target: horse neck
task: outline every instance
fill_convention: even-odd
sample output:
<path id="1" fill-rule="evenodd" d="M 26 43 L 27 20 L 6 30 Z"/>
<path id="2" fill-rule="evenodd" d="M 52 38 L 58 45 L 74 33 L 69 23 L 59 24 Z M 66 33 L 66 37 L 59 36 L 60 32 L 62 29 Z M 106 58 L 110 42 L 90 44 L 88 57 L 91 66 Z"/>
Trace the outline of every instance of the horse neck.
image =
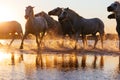
<path id="1" fill-rule="evenodd" d="M 57 16 L 60 16 L 62 12 L 62 10 L 58 12 Z"/>
<path id="2" fill-rule="evenodd" d="M 57 13 L 55 15 L 59 17 L 61 14 L 62 13 L 62 9 L 59 9 Z"/>
<path id="3" fill-rule="evenodd" d="M 27 21 L 32 23 L 33 22 L 35 17 L 33 13 L 29 16 L 29 17 Z"/>
<path id="4" fill-rule="evenodd" d="M 116 15 L 117 26 L 118 25 L 120 25 L 120 15 Z"/>
<path id="5" fill-rule="evenodd" d="M 55 22 L 55 20 L 51 17 L 47 15 L 44 16 L 49 26 L 53 26 Z"/>
<path id="6" fill-rule="evenodd" d="M 29 18 L 28 18 L 26 23 L 26 27 L 29 27 L 29 30 L 33 30 L 34 20 L 34 16 L 29 16 Z"/>
<path id="7" fill-rule="evenodd" d="M 71 20 L 77 19 L 81 20 L 84 19 L 83 17 L 72 11 L 71 10 L 69 15 Z"/>
<path id="8" fill-rule="evenodd" d="M 116 17 L 120 17 L 120 10 L 118 11 L 115 12 Z"/>

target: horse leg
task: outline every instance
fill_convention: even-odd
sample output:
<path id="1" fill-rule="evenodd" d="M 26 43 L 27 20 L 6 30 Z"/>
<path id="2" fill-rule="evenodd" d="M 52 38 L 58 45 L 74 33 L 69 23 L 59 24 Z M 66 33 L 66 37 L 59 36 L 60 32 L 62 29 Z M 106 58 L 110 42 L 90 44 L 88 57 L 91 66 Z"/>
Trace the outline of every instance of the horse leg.
<path id="1" fill-rule="evenodd" d="M 68 34 L 68 35 L 70 38 L 71 40 L 72 36 L 72 32 L 70 31 Z"/>
<path id="2" fill-rule="evenodd" d="M 63 35 L 62 38 L 62 46 L 61 44 L 62 48 L 64 45 L 65 35 Z"/>
<path id="3" fill-rule="evenodd" d="M 79 34 L 77 32 L 76 37 L 75 45 L 74 49 L 76 50 L 77 49 L 77 45 Z"/>
<path id="4" fill-rule="evenodd" d="M 101 46 L 103 50 L 103 46 L 104 34 L 100 34 L 101 42 Z"/>
<path id="5" fill-rule="evenodd" d="M 10 47 L 11 45 L 15 39 L 15 34 L 14 36 L 13 34 L 12 39 L 9 45 Z"/>
<path id="6" fill-rule="evenodd" d="M 83 47 L 86 48 L 86 46 L 87 40 L 86 42 L 87 38 L 86 40 L 86 35 L 82 35 Z"/>
<path id="7" fill-rule="evenodd" d="M 93 34 L 94 40 L 95 38 L 94 48 L 96 48 L 96 45 L 98 41 L 98 36 L 97 38 L 96 34 Z"/>
<path id="8" fill-rule="evenodd" d="M 36 36 L 36 41 L 38 49 L 40 49 L 40 44 L 38 40 L 38 35 L 34 35 Z"/>
<path id="9" fill-rule="evenodd" d="M 42 41 L 42 40 L 45 34 L 46 30 L 44 30 L 41 37 L 40 38 L 40 46 Z"/>
<path id="10" fill-rule="evenodd" d="M 24 40 L 28 34 L 29 33 L 25 33 L 25 35 L 23 35 L 22 41 L 20 47 L 20 49 L 23 49 L 23 44 Z"/>
<path id="11" fill-rule="evenodd" d="M 20 38 L 22 41 L 23 33 L 19 33 L 20 37 Z"/>
<path id="12" fill-rule="evenodd" d="M 66 36 L 66 32 L 65 34 L 63 30 L 62 42 L 62 48 L 64 45 L 64 41 Z"/>
<path id="13" fill-rule="evenodd" d="M 120 50 L 120 34 L 118 34 L 119 42 L 119 52 Z"/>
<path id="14" fill-rule="evenodd" d="M 88 45 L 87 40 L 87 36 L 85 36 L 85 44 L 86 48 Z"/>

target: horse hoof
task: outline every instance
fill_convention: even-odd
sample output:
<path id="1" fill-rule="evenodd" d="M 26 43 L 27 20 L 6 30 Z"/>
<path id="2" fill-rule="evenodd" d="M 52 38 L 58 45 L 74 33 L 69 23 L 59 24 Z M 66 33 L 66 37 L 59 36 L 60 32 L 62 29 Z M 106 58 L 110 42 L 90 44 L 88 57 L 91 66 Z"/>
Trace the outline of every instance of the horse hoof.
<path id="1" fill-rule="evenodd" d="M 93 47 L 93 49 L 98 49 L 95 47 Z"/>
<path id="2" fill-rule="evenodd" d="M 75 46 L 74 50 L 78 49 L 76 48 Z"/>
<path id="3" fill-rule="evenodd" d="M 23 49 L 23 46 L 20 46 L 20 49 Z"/>

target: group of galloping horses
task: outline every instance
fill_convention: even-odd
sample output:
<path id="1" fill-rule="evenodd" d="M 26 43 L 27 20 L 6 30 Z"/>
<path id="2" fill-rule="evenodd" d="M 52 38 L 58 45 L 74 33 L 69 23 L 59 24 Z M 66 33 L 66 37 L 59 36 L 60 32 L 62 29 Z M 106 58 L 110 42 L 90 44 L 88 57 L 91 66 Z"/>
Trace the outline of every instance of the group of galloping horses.
<path id="1" fill-rule="evenodd" d="M 87 43 L 87 39 L 86 35 L 92 34 L 95 40 L 94 47 L 95 48 L 98 41 L 98 38 L 96 34 L 98 33 L 100 34 L 101 44 L 102 49 L 103 47 L 103 41 L 105 32 L 104 29 L 104 24 L 99 18 L 95 18 L 87 19 L 81 16 L 71 9 L 67 8 L 62 8 L 58 7 L 48 12 L 48 14 L 43 11 L 37 14 L 34 14 L 33 8 L 35 8 L 31 6 L 27 6 L 25 10 L 25 19 L 27 20 L 25 26 L 25 33 L 24 33 L 20 47 L 20 49 L 23 49 L 23 44 L 24 40 L 28 34 L 32 34 L 36 36 L 36 42 L 39 50 L 43 38 L 46 32 L 47 33 L 51 34 L 53 31 L 55 36 L 57 34 L 60 35 L 65 36 L 67 33 L 68 35 L 71 39 L 73 35 L 75 40 L 75 42 L 76 40 L 74 49 L 78 48 L 77 47 L 77 43 L 80 35 L 82 36 L 82 39 L 84 48 L 86 47 Z M 117 23 L 117 25 L 116 29 L 118 33 L 119 41 L 119 51 L 120 49 L 120 8 L 120 3 L 116 1 L 116 2 L 113 3 L 106 9 L 110 12 L 114 12 L 112 14 L 108 16 L 109 19 L 113 19 L 112 18 L 116 19 Z M 51 15 L 56 16 L 58 17 L 58 21 L 54 20 L 51 16 Z"/>

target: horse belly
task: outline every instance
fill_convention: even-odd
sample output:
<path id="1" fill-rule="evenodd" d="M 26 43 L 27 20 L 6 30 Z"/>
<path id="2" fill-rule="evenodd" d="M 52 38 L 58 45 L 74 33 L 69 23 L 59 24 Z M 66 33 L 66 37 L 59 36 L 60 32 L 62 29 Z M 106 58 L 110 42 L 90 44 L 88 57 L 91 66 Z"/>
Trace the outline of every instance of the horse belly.
<path id="1" fill-rule="evenodd" d="M 40 17 L 41 18 L 36 18 L 36 21 L 34 22 L 35 24 L 35 26 L 34 26 L 36 30 L 41 32 L 42 31 L 46 28 L 47 28 L 47 23 L 45 19 Z"/>
<path id="2" fill-rule="evenodd" d="M 94 25 L 90 24 L 85 26 L 84 25 L 83 32 L 83 33 L 88 34 L 96 34 L 98 30 L 98 25 Z"/>

